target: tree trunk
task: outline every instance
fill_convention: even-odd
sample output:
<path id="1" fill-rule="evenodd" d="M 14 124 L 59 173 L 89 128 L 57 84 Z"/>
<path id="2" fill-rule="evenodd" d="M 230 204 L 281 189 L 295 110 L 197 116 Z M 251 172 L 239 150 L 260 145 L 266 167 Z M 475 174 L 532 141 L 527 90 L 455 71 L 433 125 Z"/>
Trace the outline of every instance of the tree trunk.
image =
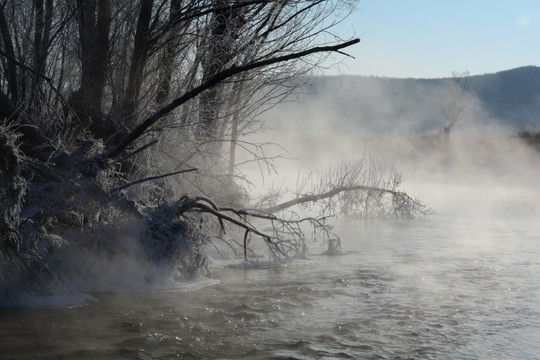
<path id="1" fill-rule="evenodd" d="M 19 94 L 17 80 L 17 72 L 15 60 L 15 54 L 13 44 L 3 9 L 0 12 L 0 32 L 2 36 L 2 40 L 7 57 L 7 78 L 9 90 L 11 94 L 11 99 L 13 103 L 17 103 L 19 100 Z"/>
<path id="2" fill-rule="evenodd" d="M 236 149 L 236 142 L 238 139 L 238 129 L 239 115 L 236 111 L 233 116 L 232 122 L 231 137 L 229 153 L 228 175 L 232 179 L 234 176 L 235 169 Z"/>
<path id="3" fill-rule="evenodd" d="M 38 74 L 44 75 L 46 70 L 48 49 L 49 45 L 52 22 L 53 0 L 46 0 L 46 3 L 42 0 L 33 0 L 33 6 L 35 13 L 35 22 L 33 44 L 34 51 L 33 68 Z M 36 74 L 32 74 L 31 102 L 33 111 L 39 112 L 40 107 L 40 98 L 41 88 L 44 78 Z"/>
<path id="4" fill-rule="evenodd" d="M 123 109 L 124 119 L 129 124 L 133 123 L 142 83 L 144 69 L 148 58 L 149 44 L 149 30 L 153 5 L 153 0 L 141 0 L 134 43 L 134 48 L 132 56 L 127 88 L 125 94 Z"/>
<path id="5" fill-rule="evenodd" d="M 244 24 L 242 14 L 246 10 L 242 8 L 236 9 L 228 8 L 229 0 L 216 0 L 215 4 L 219 10 L 213 13 L 209 28 L 209 35 L 205 51 L 206 51 L 201 63 L 203 71 L 203 83 L 224 69 L 235 56 L 233 49 L 235 45 L 231 42 L 238 37 L 237 36 Z M 219 117 L 221 105 L 221 94 L 220 87 L 218 86 L 210 89 L 200 96 L 199 105 L 200 110 L 199 115 L 199 129 L 197 133 L 200 140 L 206 140 L 215 138 L 217 134 L 217 121 Z"/>
<path id="6" fill-rule="evenodd" d="M 156 95 L 156 104 L 159 106 L 163 106 L 167 100 L 170 94 L 171 79 L 173 72 L 173 66 L 178 43 L 174 38 L 176 37 L 172 33 L 169 37 L 161 58 L 161 63 L 158 87 Z M 181 10 L 182 0 L 170 0 L 170 22 L 177 16 Z"/>
<path id="7" fill-rule="evenodd" d="M 108 123 L 102 111 L 102 102 L 107 78 L 109 54 L 109 43 L 111 19 L 111 7 L 110 0 L 99 0 L 98 2 L 90 0 L 78 0 L 78 7 L 77 18 L 79 25 L 80 55 L 81 65 L 81 81 L 80 88 L 71 95 L 70 102 L 71 106 L 83 123 L 89 124 L 91 132 L 98 138 L 104 138 L 111 133 L 112 124 Z"/>

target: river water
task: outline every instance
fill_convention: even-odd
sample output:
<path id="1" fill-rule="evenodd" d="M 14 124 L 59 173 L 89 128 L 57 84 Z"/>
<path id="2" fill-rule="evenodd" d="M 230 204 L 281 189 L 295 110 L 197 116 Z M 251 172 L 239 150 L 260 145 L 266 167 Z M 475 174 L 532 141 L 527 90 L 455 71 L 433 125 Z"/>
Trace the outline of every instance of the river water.
<path id="1" fill-rule="evenodd" d="M 343 239 L 343 255 L 333 256 L 315 255 L 319 250 L 315 244 L 309 261 L 299 261 L 280 266 L 238 267 L 215 266 L 211 279 L 220 281 L 213 285 L 190 290 L 92 294 L 97 300 L 83 307 L 36 309 L 0 309 L 0 358 L 5 359 L 350 359 L 535 359 L 540 356 L 540 228 L 539 217 L 510 214 L 504 211 L 472 215 L 468 213 L 443 213 L 409 221 L 340 221 L 337 227 Z"/>

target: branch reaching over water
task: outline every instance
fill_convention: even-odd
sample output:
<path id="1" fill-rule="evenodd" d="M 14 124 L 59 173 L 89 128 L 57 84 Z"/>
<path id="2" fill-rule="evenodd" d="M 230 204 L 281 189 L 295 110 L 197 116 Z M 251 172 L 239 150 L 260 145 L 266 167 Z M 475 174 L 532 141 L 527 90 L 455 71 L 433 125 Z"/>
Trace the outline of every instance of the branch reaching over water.
<path id="1" fill-rule="evenodd" d="M 354 191 L 374 191 L 385 192 L 395 194 L 395 191 L 373 187 L 361 185 L 357 185 L 353 186 L 348 186 L 338 187 L 324 193 L 309 195 L 304 195 L 289 201 L 284 202 L 263 210 L 264 211 L 270 213 L 274 213 L 278 211 L 286 209 L 291 207 L 297 205 L 310 202 L 316 202 L 325 199 L 333 197 L 343 192 Z"/>
<path id="2" fill-rule="evenodd" d="M 264 211 L 270 213 L 274 213 L 278 211 L 284 210 L 293 206 L 311 202 L 315 202 L 334 197 L 342 193 L 359 191 L 380 193 L 381 194 L 390 194 L 393 198 L 393 202 L 396 206 L 396 210 L 400 209 L 403 214 L 408 214 L 404 217 L 414 217 L 414 212 L 418 211 L 422 212 L 422 209 L 426 207 L 419 201 L 412 198 L 404 192 L 362 185 L 356 185 L 354 186 L 347 186 L 337 187 L 327 192 L 313 195 L 305 195 L 289 201 L 284 202 L 263 210 Z"/>
<path id="3" fill-rule="evenodd" d="M 317 206 L 320 213 L 339 213 L 351 217 L 384 217 L 413 218 L 419 215 L 426 215 L 433 212 L 420 201 L 409 196 L 406 192 L 398 190 L 403 180 L 401 174 L 393 169 L 387 175 L 385 168 L 372 157 L 364 155 L 361 159 L 344 164 L 328 171 L 315 174 L 311 173 L 301 179 L 296 198 L 280 203 L 274 198 L 268 201 L 271 205 L 261 206 L 264 212 L 273 213 L 291 208 L 296 205 L 305 206 Z"/>
<path id="4" fill-rule="evenodd" d="M 326 46 L 316 47 L 300 52 L 277 57 L 263 60 L 239 66 L 234 65 L 227 69 L 218 73 L 197 87 L 187 92 L 145 119 L 134 129 L 113 149 L 106 155 L 109 158 L 113 159 L 119 156 L 131 143 L 137 139 L 152 125 L 175 109 L 189 100 L 197 96 L 204 91 L 215 86 L 223 81 L 240 73 L 267 66 L 300 58 L 316 53 L 325 52 L 335 52 L 358 43 L 361 39 L 355 39 L 344 43 L 331 46 Z"/>
<path id="5" fill-rule="evenodd" d="M 333 227 L 327 223 L 328 217 L 307 217 L 301 218 L 295 215 L 288 218 L 281 218 L 275 215 L 256 210 L 252 210 L 228 208 L 220 208 L 210 199 L 203 197 L 190 198 L 185 196 L 174 205 L 176 216 L 181 217 L 188 217 L 190 213 L 197 212 L 209 215 L 217 220 L 221 231 L 218 237 L 234 249 L 234 245 L 228 242 L 237 243 L 243 250 L 244 259 L 248 261 L 248 253 L 253 251 L 249 247 L 249 239 L 252 234 L 262 238 L 274 260 L 278 260 L 295 256 L 305 256 L 307 251 L 304 232 L 301 228 L 302 223 L 308 223 L 318 236 L 321 244 L 332 243 L 336 250 L 340 248 L 340 238 L 332 232 Z M 241 243 L 233 238 L 237 235 L 232 231 L 232 240 L 225 240 L 225 222 L 233 225 L 243 230 Z M 262 220 L 271 226 L 262 231 L 258 226 L 253 225 L 252 220 Z"/>

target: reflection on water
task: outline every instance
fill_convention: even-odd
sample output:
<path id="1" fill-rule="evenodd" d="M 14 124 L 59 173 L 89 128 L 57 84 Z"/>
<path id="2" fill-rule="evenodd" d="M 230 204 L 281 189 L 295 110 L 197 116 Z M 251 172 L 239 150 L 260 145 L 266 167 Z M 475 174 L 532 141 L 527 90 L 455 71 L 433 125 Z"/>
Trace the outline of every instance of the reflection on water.
<path id="1" fill-rule="evenodd" d="M 540 352 L 540 232 L 536 219 L 480 218 L 436 215 L 423 219 L 395 223 L 342 221 L 339 225 L 346 254 L 339 256 L 312 256 L 311 260 L 280 267 L 252 269 L 232 268 L 216 269 L 214 276 L 221 284 L 187 292 L 169 291 L 138 293 L 110 293 L 92 294 L 100 300 L 86 307 L 67 309 L 0 309 L 0 349 L 3 359 L 169 359 L 246 358 L 337 359 L 360 358 L 375 359 L 442 358 L 465 359 L 536 358 Z"/>

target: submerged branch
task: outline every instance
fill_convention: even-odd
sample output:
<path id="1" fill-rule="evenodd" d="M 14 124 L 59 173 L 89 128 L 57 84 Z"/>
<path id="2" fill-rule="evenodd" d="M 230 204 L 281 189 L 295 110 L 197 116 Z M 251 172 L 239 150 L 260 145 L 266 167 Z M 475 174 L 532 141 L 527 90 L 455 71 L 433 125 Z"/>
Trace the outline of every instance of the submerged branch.
<path id="1" fill-rule="evenodd" d="M 179 216 L 183 215 L 187 210 L 193 209 L 197 209 L 203 212 L 208 213 L 216 217 L 220 223 L 221 228 L 224 230 L 224 226 L 223 221 L 224 220 L 237 226 L 244 229 L 246 231 L 257 235 L 261 237 L 267 244 L 272 246 L 276 250 L 283 256 L 286 257 L 287 256 L 284 251 L 280 248 L 278 244 L 274 242 L 270 236 L 260 231 L 256 228 L 240 220 L 234 218 L 225 214 L 212 206 L 209 206 L 193 200 L 196 199 L 190 199 L 190 200 L 180 205 L 178 209 L 177 214 Z M 244 238 L 246 240 L 247 233 Z"/>

